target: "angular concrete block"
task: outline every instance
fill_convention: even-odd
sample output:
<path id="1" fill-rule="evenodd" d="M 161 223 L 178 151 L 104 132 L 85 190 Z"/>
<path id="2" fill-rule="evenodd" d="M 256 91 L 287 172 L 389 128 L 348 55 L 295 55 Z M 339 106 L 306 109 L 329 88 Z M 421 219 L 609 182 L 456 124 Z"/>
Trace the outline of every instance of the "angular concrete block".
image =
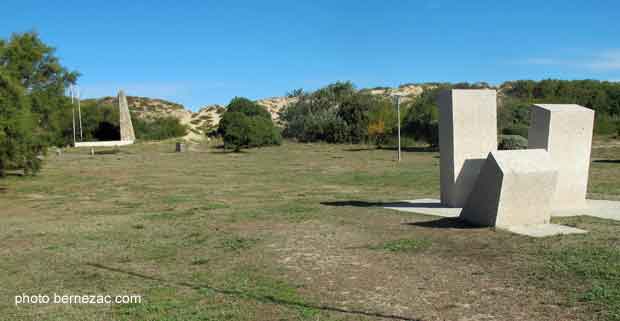
<path id="1" fill-rule="evenodd" d="M 534 150 L 518 150 L 496 151 L 490 153 L 483 167 L 467 202 L 460 215 L 462 219 L 474 225 L 483 226 L 495 226 L 501 228 L 508 228 L 513 226 L 543 224 L 549 223 L 551 212 L 551 203 L 557 182 L 558 173 L 548 152 L 542 149 Z"/>
<path id="2" fill-rule="evenodd" d="M 441 204 L 452 207 L 463 207 L 489 152 L 497 150 L 497 115 L 496 90 L 459 90 L 455 89 L 441 92 L 437 100 L 440 114 L 439 127 Z"/>
<path id="3" fill-rule="evenodd" d="M 124 92 L 121 90 L 118 94 L 119 111 L 120 121 L 119 119 L 121 141 L 129 141 L 134 142 L 135 138 L 134 128 L 133 127 L 126 97 Z"/>
<path id="4" fill-rule="evenodd" d="M 553 198 L 552 209 L 587 208 L 586 197 L 594 120 L 594 111 L 578 105 L 541 104 L 532 106 L 531 113 L 531 122 L 528 134 L 528 140 L 529 148 L 536 149 L 544 149 L 549 152 L 554 163 L 558 168 L 558 185 Z"/>

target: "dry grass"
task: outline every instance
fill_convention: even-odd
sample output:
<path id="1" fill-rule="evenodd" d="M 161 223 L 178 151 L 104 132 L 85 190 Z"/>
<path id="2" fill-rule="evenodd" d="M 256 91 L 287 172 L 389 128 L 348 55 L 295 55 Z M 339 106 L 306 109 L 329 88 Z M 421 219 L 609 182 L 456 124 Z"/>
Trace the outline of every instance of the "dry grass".
<path id="1" fill-rule="evenodd" d="M 345 145 L 295 144 L 252 150 L 237 154 L 202 145 L 193 147 L 191 153 L 173 153 L 173 141 L 124 147 L 121 153 L 90 156 L 88 150 L 73 150 L 60 157 L 50 156 L 42 173 L 34 178 L 11 177 L 1 182 L 0 312 L 5 320 L 370 320 L 381 319 L 464 320 L 618 320 L 617 292 L 610 288 L 618 284 L 618 253 L 620 224 L 586 217 L 564 219 L 560 222 L 591 230 L 591 234 L 535 239 L 484 229 L 468 229 L 453 221 L 387 210 L 363 204 L 436 196 L 438 192 L 438 154 L 430 152 L 406 152 L 402 164 L 394 162 L 394 152 Z M 15 295 L 20 294 L 142 294 L 145 303 L 130 305 L 13 305 Z M 620 198 L 620 147 L 594 149 L 592 166 L 590 190 L 595 197 Z"/>

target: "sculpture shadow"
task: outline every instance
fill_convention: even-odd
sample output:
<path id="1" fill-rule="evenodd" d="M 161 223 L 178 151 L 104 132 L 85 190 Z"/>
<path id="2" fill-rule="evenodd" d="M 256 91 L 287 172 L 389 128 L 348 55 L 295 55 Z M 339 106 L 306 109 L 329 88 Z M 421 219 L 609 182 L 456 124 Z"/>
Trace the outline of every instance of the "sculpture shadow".
<path id="1" fill-rule="evenodd" d="M 433 202 L 414 203 L 406 202 L 371 202 L 350 200 L 348 201 L 338 201 L 320 202 L 321 205 L 341 207 L 349 206 L 352 207 L 391 207 L 414 208 L 443 208 L 446 206 Z"/>
<path id="2" fill-rule="evenodd" d="M 612 160 L 608 159 L 605 159 L 601 160 L 595 160 L 592 162 L 597 163 L 601 163 L 616 164 L 620 164 L 620 160 Z"/>
<path id="3" fill-rule="evenodd" d="M 486 161 L 486 158 L 471 158 L 465 160 L 461 169 L 455 181 L 455 186 L 454 184 L 456 190 L 472 190 L 478 176 L 483 166 Z M 465 195 L 460 195 L 461 198 Z"/>
<path id="4" fill-rule="evenodd" d="M 480 228 L 480 227 L 469 224 L 463 220 L 457 217 L 441 218 L 435 220 L 418 222 L 413 222 L 403 223 L 403 225 L 413 226 L 426 228 L 439 229 L 471 229 Z"/>
<path id="5" fill-rule="evenodd" d="M 286 298 L 280 298 L 272 295 L 256 293 L 252 291 L 247 291 L 222 287 L 217 287 L 207 283 L 202 283 L 186 281 L 176 281 L 170 280 L 154 275 L 113 267 L 98 263 L 86 263 L 86 266 L 108 272 L 136 278 L 146 281 L 156 282 L 163 285 L 179 287 L 200 291 L 208 290 L 222 295 L 256 302 L 296 308 L 301 308 L 319 310 L 323 311 L 334 312 L 375 319 L 383 319 L 417 321 L 423 320 L 415 317 L 384 313 L 373 311 L 358 309 L 342 308 L 325 304 L 300 302 L 302 301 Z"/>

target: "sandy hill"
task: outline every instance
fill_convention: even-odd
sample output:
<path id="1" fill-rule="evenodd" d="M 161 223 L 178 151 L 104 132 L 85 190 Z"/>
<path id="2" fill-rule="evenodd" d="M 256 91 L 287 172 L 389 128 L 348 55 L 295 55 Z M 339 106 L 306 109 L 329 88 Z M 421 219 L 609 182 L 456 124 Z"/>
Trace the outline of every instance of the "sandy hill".
<path id="1" fill-rule="evenodd" d="M 192 112 L 180 104 L 161 99 L 133 96 L 128 96 L 127 98 L 130 111 L 135 115 L 143 119 L 151 119 L 165 117 L 173 117 L 178 118 L 181 123 L 188 126 L 189 130 L 187 135 L 184 138 L 188 140 L 201 140 L 205 138 L 206 134 L 216 129 L 218 125 L 222 115 L 225 111 L 225 107 L 217 104 L 203 106 L 196 112 Z M 368 92 L 373 95 L 380 95 L 385 97 L 389 97 L 397 94 L 403 96 L 403 102 L 419 96 L 425 89 L 432 88 L 434 85 L 426 85 L 406 84 L 396 88 L 384 87 L 380 87 L 361 90 Z M 271 97 L 262 99 L 256 100 L 258 104 L 264 106 L 270 113 L 274 122 L 281 124 L 279 117 L 280 111 L 288 105 L 297 102 L 298 98 L 294 97 Z M 105 97 L 96 100 L 101 104 L 118 105 L 117 97 Z"/>

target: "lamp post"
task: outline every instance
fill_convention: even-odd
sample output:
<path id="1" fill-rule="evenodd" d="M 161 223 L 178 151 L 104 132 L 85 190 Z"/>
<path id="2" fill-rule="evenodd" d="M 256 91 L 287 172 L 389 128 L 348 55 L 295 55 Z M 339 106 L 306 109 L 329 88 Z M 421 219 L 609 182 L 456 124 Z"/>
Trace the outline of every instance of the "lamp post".
<path id="1" fill-rule="evenodd" d="M 397 122 L 398 142 L 398 152 L 397 157 L 398 162 L 402 161 L 401 160 L 401 126 L 400 107 L 400 103 L 401 95 L 394 95 L 396 103 L 397 113 Z"/>

